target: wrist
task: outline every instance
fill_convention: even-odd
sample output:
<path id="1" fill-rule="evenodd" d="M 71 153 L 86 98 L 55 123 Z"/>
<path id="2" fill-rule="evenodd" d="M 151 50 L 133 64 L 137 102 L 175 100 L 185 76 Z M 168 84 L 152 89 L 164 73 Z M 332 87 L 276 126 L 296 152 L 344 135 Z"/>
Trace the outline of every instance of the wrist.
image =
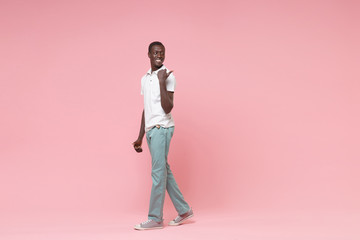
<path id="1" fill-rule="evenodd" d="M 159 78 L 159 80 L 160 84 L 164 84 L 166 82 L 166 78 Z"/>
<path id="2" fill-rule="evenodd" d="M 160 89 L 166 89 L 166 81 L 165 80 L 163 81 L 159 81 Z"/>

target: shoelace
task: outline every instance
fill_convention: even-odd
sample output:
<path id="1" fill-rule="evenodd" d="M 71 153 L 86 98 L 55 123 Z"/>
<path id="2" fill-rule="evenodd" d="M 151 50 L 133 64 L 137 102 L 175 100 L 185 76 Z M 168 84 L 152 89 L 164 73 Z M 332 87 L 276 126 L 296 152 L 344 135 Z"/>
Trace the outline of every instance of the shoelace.
<path id="1" fill-rule="evenodd" d="M 148 220 L 141 223 L 143 225 L 148 223 L 152 221 L 151 219 Z"/>
<path id="2" fill-rule="evenodd" d="M 178 215 L 175 219 L 175 223 L 176 222 L 182 218 L 182 217 Z"/>

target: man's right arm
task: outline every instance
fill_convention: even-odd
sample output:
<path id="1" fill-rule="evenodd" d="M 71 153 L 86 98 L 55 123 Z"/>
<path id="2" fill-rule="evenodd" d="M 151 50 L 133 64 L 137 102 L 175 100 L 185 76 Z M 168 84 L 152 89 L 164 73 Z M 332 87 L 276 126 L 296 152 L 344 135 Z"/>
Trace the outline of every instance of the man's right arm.
<path id="1" fill-rule="evenodd" d="M 141 149 L 142 141 L 142 140 L 145 134 L 145 124 L 144 111 L 143 109 L 142 115 L 141 124 L 139 133 L 138 138 L 134 143 L 133 141 L 133 144 L 135 151 L 139 153 L 142 152 L 142 147 Z"/>

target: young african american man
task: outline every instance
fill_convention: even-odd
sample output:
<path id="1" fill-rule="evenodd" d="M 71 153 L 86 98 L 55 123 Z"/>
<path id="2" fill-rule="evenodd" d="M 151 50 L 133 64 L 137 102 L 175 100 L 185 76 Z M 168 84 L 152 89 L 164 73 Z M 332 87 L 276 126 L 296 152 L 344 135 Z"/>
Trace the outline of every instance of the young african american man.
<path id="1" fill-rule="evenodd" d="M 152 160 L 152 168 L 151 172 L 152 180 L 152 185 L 149 210 L 147 220 L 133 227 L 138 230 L 157 229 L 164 227 L 163 220 L 163 209 L 165 196 L 165 192 L 167 191 L 178 214 L 176 218 L 168 223 L 172 226 L 181 225 L 183 222 L 193 216 L 193 212 L 185 200 L 176 182 L 167 160 L 169 150 L 170 142 L 174 132 L 174 121 L 171 114 L 173 107 L 174 94 L 176 82 L 173 73 L 166 68 L 163 64 L 165 57 L 165 46 L 160 42 L 152 42 L 148 48 L 148 55 L 151 67 L 141 80 L 141 93 L 144 97 L 144 109 L 142 113 L 141 124 L 139 134 L 137 140 L 132 143 L 136 152 L 142 152 L 142 140 L 145 133 Z"/>

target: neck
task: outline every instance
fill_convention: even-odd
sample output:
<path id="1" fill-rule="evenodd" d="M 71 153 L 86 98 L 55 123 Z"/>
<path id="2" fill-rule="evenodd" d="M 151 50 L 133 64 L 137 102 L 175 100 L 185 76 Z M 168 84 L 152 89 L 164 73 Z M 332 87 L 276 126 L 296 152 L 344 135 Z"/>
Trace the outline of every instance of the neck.
<path id="1" fill-rule="evenodd" d="M 156 71 L 162 67 L 164 65 L 159 66 L 161 67 L 153 66 L 151 66 L 152 73 L 154 71 Z"/>

